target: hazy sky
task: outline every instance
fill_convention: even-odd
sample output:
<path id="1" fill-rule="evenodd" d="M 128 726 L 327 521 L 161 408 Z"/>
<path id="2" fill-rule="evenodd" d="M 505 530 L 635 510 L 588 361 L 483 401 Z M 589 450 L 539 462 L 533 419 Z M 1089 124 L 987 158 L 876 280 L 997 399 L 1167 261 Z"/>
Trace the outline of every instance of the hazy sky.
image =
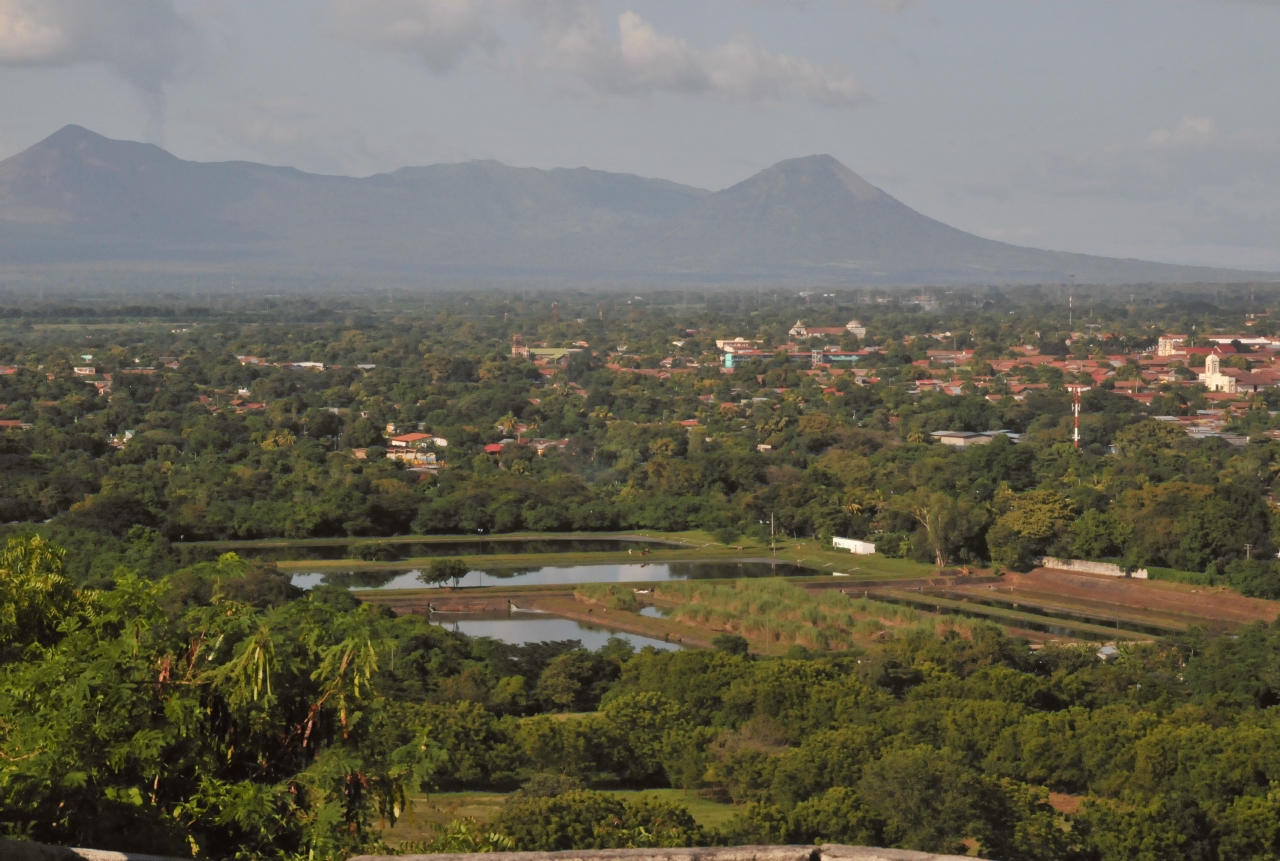
<path id="1" fill-rule="evenodd" d="M 983 236 L 1049 248 L 1168 261 L 1280 269 L 1280 3 L 1083 0 L 898 0 L 636 0 L 620 3 L 579 0 L 0 0 L 0 158 L 17 152 L 71 122 L 113 137 L 152 141 L 187 159 L 248 159 L 321 172 L 363 175 L 410 165 L 481 158 L 534 167 L 581 166 L 661 177 L 717 190 L 784 158 L 829 152 L 868 180 L 928 215 Z"/>

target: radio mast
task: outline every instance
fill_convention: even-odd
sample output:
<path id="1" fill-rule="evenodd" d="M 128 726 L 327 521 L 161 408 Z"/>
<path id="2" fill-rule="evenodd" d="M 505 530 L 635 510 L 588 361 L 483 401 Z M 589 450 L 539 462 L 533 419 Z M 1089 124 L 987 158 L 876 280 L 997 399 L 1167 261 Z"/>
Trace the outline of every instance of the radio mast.
<path id="1" fill-rule="evenodd" d="M 1078 386 L 1074 388 L 1074 395 L 1073 410 L 1074 418 L 1073 445 L 1077 450 L 1079 447 L 1079 427 L 1080 405 L 1080 389 Z"/>

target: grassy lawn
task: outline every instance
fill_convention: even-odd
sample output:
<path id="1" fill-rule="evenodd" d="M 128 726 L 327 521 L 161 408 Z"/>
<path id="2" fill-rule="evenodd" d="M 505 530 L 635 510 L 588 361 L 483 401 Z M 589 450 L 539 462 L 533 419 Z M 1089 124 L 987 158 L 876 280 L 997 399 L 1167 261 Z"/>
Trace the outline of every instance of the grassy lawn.
<path id="1" fill-rule="evenodd" d="M 429 825 L 446 823 L 456 818 L 473 817 L 484 823 L 495 817 L 509 795 L 501 793 L 473 792 L 450 792 L 416 796 L 413 800 L 412 811 L 392 828 L 384 830 L 385 839 L 392 844 L 429 838 Z M 721 827 L 740 809 L 736 806 L 702 798 L 691 792 L 675 789 L 654 789 L 650 790 L 617 790 L 610 793 L 623 797 L 648 796 L 673 801 L 685 806 L 699 824 L 708 829 Z"/>
<path id="2" fill-rule="evenodd" d="M 705 828 L 716 828 L 725 825 L 734 814 L 742 808 L 735 805 L 723 803 L 700 797 L 694 793 L 676 789 L 656 789 L 637 791 L 619 791 L 614 794 L 625 796 L 645 795 L 677 802 L 686 807 L 697 822 Z"/>
<path id="3" fill-rule="evenodd" d="M 449 822 L 458 818 L 473 817 L 483 822 L 493 819 L 507 798 L 507 794 L 478 792 L 454 792 L 415 796 L 410 809 L 393 827 L 383 831 L 385 839 L 391 844 L 426 839 L 431 836 L 430 826 Z"/>

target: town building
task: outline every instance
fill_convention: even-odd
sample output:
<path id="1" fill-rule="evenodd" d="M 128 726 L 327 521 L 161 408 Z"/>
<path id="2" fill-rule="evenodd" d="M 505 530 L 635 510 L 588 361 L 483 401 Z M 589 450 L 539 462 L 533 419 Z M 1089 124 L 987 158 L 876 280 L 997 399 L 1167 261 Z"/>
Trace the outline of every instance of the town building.
<path id="1" fill-rule="evenodd" d="M 1237 381 L 1233 376 L 1222 373 L 1220 364 L 1221 360 L 1218 355 L 1211 353 L 1205 358 L 1205 371 L 1198 375 L 1199 382 L 1203 383 L 1209 391 L 1232 393 L 1236 392 Z"/>
<path id="2" fill-rule="evenodd" d="M 990 444 L 997 436 L 1004 436 L 1016 443 L 1022 435 L 1006 430 L 996 430 L 981 432 L 953 431 L 935 431 L 930 434 L 940 443 L 963 449 L 977 445 Z"/>

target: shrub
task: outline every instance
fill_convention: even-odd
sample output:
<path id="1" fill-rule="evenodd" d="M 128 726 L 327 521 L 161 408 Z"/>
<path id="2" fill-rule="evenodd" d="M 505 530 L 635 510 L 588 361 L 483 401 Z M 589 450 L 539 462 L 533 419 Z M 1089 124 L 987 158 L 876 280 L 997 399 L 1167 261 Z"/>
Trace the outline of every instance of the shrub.
<path id="1" fill-rule="evenodd" d="M 1257 598 L 1274 599 L 1280 598 L 1280 575 L 1277 571 L 1275 563 L 1257 560 L 1236 560 L 1226 564 L 1225 573 L 1227 583 L 1244 595 Z"/>
<path id="2" fill-rule="evenodd" d="M 706 841 L 702 831 L 683 805 L 643 796 L 628 801 L 607 793 L 584 790 L 574 790 L 552 797 L 513 796 L 492 823 L 495 830 L 509 837 L 518 851 L 557 851 L 577 849 L 593 849 L 697 846 Z"/>
<path id="3" fill-rule="evenodd" d="M 612 610 L 635 612 L 639 611 L 639 605 L 632 587 L 624 584 L 583 584 L 575 588 L 574 594 L 576 599 L 580 602 L 600 605 Z"/>
<path id="4" fill-rule="evenodd" d="M 354 559 L 373 562 L 388 561 L 393 561 L 401 557 L 395 547 L 386 543 L 370 541 L 352 543 L 348 549 L 348 557 Z"/>
<path id="5" fill-rule="evenodd" d="M 712 645 L 716 650 L 735 655 L 746 655 L 749 651 L 749 641 L 741 635 L 729 633 L 723 633 L 715 636 L 712 640 Z"/>

